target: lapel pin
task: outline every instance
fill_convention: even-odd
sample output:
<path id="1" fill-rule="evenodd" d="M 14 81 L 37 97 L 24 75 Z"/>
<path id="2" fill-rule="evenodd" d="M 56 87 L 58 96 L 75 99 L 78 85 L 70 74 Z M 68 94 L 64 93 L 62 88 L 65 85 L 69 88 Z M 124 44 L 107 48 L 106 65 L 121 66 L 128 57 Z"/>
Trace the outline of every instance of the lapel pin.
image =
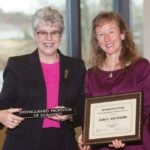
<path id="1" fill-rule="evenodd" d="M 64 78 L 67 79 L 68 77 L 69 71 L 70 70 L 66 69 L 64 71 Z"/>

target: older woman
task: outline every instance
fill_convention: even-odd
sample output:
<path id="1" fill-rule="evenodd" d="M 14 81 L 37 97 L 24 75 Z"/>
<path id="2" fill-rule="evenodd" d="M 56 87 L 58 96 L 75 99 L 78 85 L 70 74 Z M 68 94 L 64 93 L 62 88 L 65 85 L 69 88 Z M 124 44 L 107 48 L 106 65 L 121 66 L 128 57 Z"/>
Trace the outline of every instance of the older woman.
<path id="1" fill-rule="evenodd" d="M 99 146 L 96 150 L 108 150 L 112 148 L 118 148 L 128 150 L 150 150 L 150 135 L 148 131 L 148 120 L 150 112 L 150 91 L 149 93 L 150 85 L 150 66 L 149 61 L 144 58 L 140 57 L 137 53 L 137 49 L 130 32 L 122 16 L 115 12 L 102 12 L 97 15 L 94 19 L 92 23 L 91 44 L 92 59 L 91 60 L 93 66 L 87 72 L 85 82 L 85 93 L 86 97 L 93 97 L 110 95 L 117 94 L 135 92 L 144 92 L 144 106 L 143 111 L 144 109 L 143 118 L 143 135 L 141 143 L 134 142 L 129 145 L 123 143 L 118 139 L 114 139 L 111 144 L 106 147 Z M 85 150 L 91 148 L 88 146 L 82 146 L 81 135 L 79 138 L 79 143 L 80 149 Z"/>
<path id="2" fill-rule="evenodd" d="M 63 55 L 58 48 L 61 42 L 64 29 L 64 22 L 63 17 L 60 12 L 50 7 L 46 7 L 36 11 L 32 19 L 32 24 L 34 33 L 34 37 L 37 45 L 37 49 L 33 53 L 22 56 L 13 57 L 9 58 L 7 65 L 4 72 L 4 82 L 0 96 L 0 122 L 8 128 L 5 141 L 3 146 L 3 150 L 75 150 L 77 149 L 75 137 L 74 127 L 81 125 L 82 121 L 83 113 L 84 96 L 83 87 L 85 72 L 85 66 L 82 60 L 69 57 Z M 74 108 L 76 112 L 75 116 L 65 115 L 56 115 L 49 118 L 27 119 L 13 114 L 21 110 L 35 110 L 42 109 L 65 107 Z"/>

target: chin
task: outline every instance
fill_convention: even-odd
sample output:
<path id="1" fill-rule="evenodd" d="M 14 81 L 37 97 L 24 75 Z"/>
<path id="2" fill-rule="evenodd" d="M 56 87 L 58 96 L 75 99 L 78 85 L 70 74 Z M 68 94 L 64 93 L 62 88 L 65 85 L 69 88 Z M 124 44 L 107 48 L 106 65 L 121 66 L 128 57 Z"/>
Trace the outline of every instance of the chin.
<path id="1" fill-rule="evenodd" d="M 45 53 L 50 54 L 56 53 L 57 51 L 57 49 L 47 49 L 46 48 Z"/>
<path id="2" fill-rule="evenodd" d="M 52 56 L 56 54 L 58 52 L 54 51 L 56 52 L 49 52 L 45 54 L 48 56 Z"/>

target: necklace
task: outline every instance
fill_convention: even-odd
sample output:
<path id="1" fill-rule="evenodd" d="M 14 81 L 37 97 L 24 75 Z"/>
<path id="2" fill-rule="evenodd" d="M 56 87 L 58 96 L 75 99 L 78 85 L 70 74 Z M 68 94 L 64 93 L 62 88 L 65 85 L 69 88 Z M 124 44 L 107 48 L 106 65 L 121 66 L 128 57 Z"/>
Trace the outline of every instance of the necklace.
<path id="1" fill-rule="evenodd" d="M 112 68 L 110 64 L 109 66 L 105 61 L 102 67 L 103 70 L 105 70 L 109 71 L 108 78 L 111 79 L 112 79 L 114 75 L 113 72 L 113 71 L 121 68 L 120 65 L 120 63 L 116 63 Z"/>
<path id="2" fill-rule="evenodd" d="M 109 79 L 112 79 L 113 77 L 113 73 L 111 71 L 109 74 Z"/>

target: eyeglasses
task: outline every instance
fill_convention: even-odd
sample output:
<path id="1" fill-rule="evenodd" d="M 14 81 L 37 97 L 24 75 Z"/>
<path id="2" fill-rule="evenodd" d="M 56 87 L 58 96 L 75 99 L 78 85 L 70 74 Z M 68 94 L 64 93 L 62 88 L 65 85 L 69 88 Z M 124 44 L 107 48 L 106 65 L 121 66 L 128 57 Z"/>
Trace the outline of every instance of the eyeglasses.
<path id="1" fill-rule="evenodd" d="M 54 31 L 49 33 L 44 31 L 40 31 L 38 32 L 37 33 L 38 37 L 41 38 L 47 38 L 49 34 L 51 36 L 49 37 L 56 38 L 60 37 L 61 33 L 60 31 Z"/>

